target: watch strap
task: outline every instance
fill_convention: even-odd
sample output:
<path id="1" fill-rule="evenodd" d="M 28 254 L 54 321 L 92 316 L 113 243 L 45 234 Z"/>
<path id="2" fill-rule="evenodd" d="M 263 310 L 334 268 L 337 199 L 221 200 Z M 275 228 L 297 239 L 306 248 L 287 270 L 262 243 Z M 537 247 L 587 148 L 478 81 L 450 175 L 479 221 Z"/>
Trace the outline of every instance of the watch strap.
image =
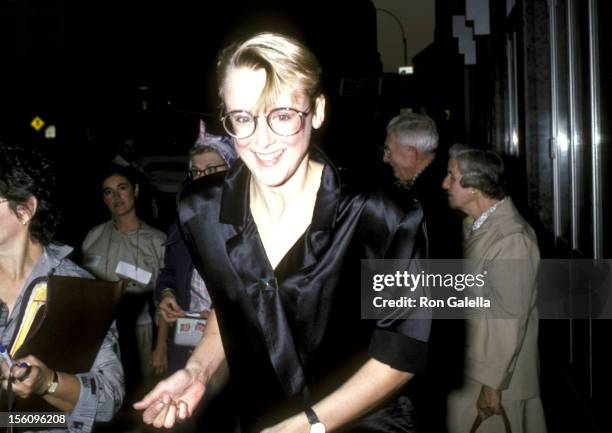
<path id="1" fill-rule="evenodd" d="M 59 378 L 58 374 L 56 370 L 53 371 L 53 376 L 52 381 L 49 383 L 48 388 L 40 395 L 43 396 L 49 394 L 55 393 L 59 385 Z"/>
<path id="2" fill-rule="evenodd" d="M 320 423 L 320 421 L 317 415 L 314 410 L 310 407 L 309 407 L 305 409 L 305 413 L 308 419 L 309 424 L 313 425 L 319 423 Z"/>

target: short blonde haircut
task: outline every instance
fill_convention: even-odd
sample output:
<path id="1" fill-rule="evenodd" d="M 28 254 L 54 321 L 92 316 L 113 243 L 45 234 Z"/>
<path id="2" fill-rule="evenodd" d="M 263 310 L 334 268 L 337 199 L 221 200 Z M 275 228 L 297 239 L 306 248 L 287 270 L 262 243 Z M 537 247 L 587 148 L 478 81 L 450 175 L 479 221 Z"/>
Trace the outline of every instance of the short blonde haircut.
<path id="1" fill-rule="evenodd" d="M 233 70 L 243 67 L 255 70 L 263 69 L 266 73 L 266 82 L 263 90 L 254 108 L 258 111 L 272 108 L 282 93 L 289 92 L 292 96 L 305 97 L 312 103 L 321 92 L 321 67 L 315 55 L 307 48 L 295 39 L 277 33 L 259 33 L 241 42 L 234 43 L 226 48 L 220 53 L 217 65 L 219 92 L 223 105 L 226 80 Z"/>

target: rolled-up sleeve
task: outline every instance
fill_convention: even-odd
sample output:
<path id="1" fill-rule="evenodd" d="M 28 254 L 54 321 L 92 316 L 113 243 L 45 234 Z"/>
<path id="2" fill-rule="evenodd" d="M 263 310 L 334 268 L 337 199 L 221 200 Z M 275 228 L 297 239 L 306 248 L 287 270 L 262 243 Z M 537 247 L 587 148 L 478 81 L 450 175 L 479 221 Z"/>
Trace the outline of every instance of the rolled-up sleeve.
<path id="1" fill-rule="evenodd" d="M 410 372 L 414 374 L 424 373 L 427 362 L 428 347 L 427 343 L 398 333 L 379 329 L 380 330 L 376 330 L 371 340 L 368 352 L 370 357 L 374 358 L 398 370 Z"/>
<path id="2" fill-rule="evenodd" d="M 428 342 L 431 328 L 432 312 L 430 308 L 418 307 L 411 310 L 410 314 L 398 314 L 397 318 L 391 317 L 377 322 L 377 328 L 371 338 L 368 352 L 369 356 L 398 370 L 405 371 L 415 374 L 425 372 L 428 354 Z M 417 274 L 422 270 L 420 258 L 424 255 L 423 247 L 426 242 L 425 234 L 422 229 L 422 211 L 419 204 L 415 204 L 415 209 L 401 218 L 396 225 L 384 255 L 385 259 L 408 259 L 408 272 Z M 419 284 L 414 290 L 412 295 L 416 298 L 429 295 L 428 289 Z"/>
<path id="3" fill-rule="evenodd" d="M 79 399 L 74 409 L 68 416 L 68 426 L 69 432 L 80 433 L 92 431 L 94 421 L 109 421 L 122 404 L 125 392 L 123 369 L 120 360 L 117 328 L 114 321 L 107 333 L 90 371 L 86 373 L 75 374 L 81 385 Z"/>

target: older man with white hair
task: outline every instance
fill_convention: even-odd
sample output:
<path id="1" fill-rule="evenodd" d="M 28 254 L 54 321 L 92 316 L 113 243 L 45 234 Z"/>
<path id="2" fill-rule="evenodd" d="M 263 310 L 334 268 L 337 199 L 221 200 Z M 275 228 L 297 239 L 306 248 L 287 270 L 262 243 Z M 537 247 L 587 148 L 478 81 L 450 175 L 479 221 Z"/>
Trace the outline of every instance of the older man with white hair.
<path id="1" fill-rule="evenodd" d="M 442 183 L 447 171 L 447 157 L 438 150 L 438 133 L 435 122 L 427 115 L 403 111 L 388 123 L 383 160 L 392 167 L 397 186 L 389 192 L 400 205 L 412 206 L 413 200 L 418 200 L 423 208 L 424 214 L 424 225 L 428 240 L 428 257 L 435 259 L 461 259 L 461 240 L 462 226 L 461 217 L 449 208 L 446 194 L 442 187 Z M 461 382 L 463 370 L 463 349 L 465 336 L 463 322 L 452 320 L 434 320 L 430 336 L 428 373 L 424 382 L 420 384 L 420 398 L 414 401 L 420 404 L 426 431 L 446 431 L 445 409 L 447 393 Z M 436 261 L 433 265 L 441 265 Z"/>
<path id="2" fill-rule="evenodd" d="M 408 193 L 400 193 L 399 201 L 407 202 L 416 198 L 423 207 L 427 234 L 429 241 L 428 254 L 430 258 L 442 259 L 461 258 L 461 223 L 459 218 L 449 209 L 445 192 L 440 188 L 446 173 L 446 159 L 437 157 L 438 141 L 439 137 L 435 122 L 427 115 L 410 112 L 402 112 L 388 122 L 383 161 L 391 166 L 398 185 Z"/>
<path id="3" fill-rule="evenodd" d="M 408 112 L 394 117 L 387 126 L 387 136 L 385 144 L 383 160 L 391 166 L 399 183 L 407 187 L 412 187 L 419 175 L 435 160 L 435 154 L 438 144 L 438 134 L 436 126 L 433 120 L 425 115 Z"/>

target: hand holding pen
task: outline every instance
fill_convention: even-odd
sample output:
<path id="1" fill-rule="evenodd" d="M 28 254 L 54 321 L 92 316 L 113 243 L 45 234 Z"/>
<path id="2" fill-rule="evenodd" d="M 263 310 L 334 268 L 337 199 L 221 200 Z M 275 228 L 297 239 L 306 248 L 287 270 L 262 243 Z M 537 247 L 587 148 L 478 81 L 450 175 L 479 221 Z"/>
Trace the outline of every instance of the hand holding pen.
<path id="1" fill-rule="evenodd" d="M 50 380 L 48 376 L 54 373 L 43 363 L 35 357 L 28 356 L 19 362 L 13 360 L 4 346 L 0 343 L 0 364 L 2 385 L 4 389 L 8 388 L 9 380 L 12 385 L 13 391 L 16 395 L 22 398 L 26 398 L 33 394 L 42 395 L 45 391 Z"/>
<path id="2" fill-rule="evenodd" d="M 4 346 L 0 342 L 0 356 L 1 362 L 5 362 L 10 370 L 12 370 L 13 364 L 12 358 Z"/>
<path id="3" fill-rule="evenodd" d="M 8 374 L 6 375 L 4 374 L 5 368 L 3 367 L 1 376 L 3 381 L 7 377 L 11 378 L 12 382 L 19 382 L 26 379 L 29 375 L 31 371 L 32 366 L 26 362 L 22 362 L 16 365 L 5 347 L 0 342 L 0 362 L 5 363 L 7 368 Z M 14 376 L 13 373 L 14 368 L 25 369 L 18 374 L 20 375 Z"/>

